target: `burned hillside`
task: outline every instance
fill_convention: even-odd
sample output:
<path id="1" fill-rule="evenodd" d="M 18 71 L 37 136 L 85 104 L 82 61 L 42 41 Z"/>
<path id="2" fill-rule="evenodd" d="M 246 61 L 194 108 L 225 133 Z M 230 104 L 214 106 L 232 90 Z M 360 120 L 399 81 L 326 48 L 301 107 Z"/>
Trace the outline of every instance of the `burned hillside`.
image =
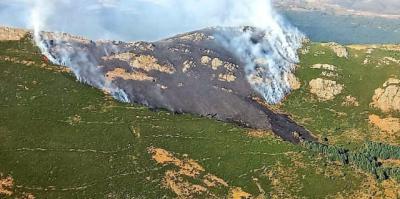
<path id="1" fill-rule="evenodd" d="M 70 66 L 79 79 L 96 87 L 100 87 L 109 92 L 122 101 L 140 103 L 155 109 L 166 109 L 179 113 L 191 113 L 236 123 L 251 128 L 272 130 L 283 139 L 295 142 L 299 142 L 299 135 L 305 139 L 313 139 L 306 130 L 292 121 L 288 116 L 274 112 L 260 102 L 263 97 L 254 88 L 252 84 L 265 84 L 272 80 L 262 76 L 263 68 L 256 65 L 256 70 L 260 70 L 260 74 L 247 75 L 245 63 L 230 49 L 223 44 L 230 42 L 228 37 L 224 37 L 223 31 L 233 31 L 229 34 L 241 34 L 248 31 L 251 35 L 250 42 L 255 44 L 265 37 L 266 33 L 251 28 L 235 29 L 227 29 L 209 28 L 176 36 L 155 42 L 138 42 L 92 41 L 65 34 L 46 33 L 41 36 L 49 50 L 50 59 L 63 65 Z M 284 74 L 284 81 L 291 82 L 296 81 L 294 76 Z M 261 66 L 269 61 L 265 59 L 256 59 L 255 63 Z"/>

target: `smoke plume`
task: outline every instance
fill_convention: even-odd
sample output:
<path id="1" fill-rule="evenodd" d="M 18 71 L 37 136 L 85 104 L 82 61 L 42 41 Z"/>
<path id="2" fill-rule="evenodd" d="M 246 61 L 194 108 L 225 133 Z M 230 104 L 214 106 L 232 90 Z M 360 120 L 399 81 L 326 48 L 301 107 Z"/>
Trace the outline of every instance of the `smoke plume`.
<path id="1" fill-rule="evenodd" d="M 96 63 L 91 62 L 90 56 L 77 46 L 72 46 L 58 41 L 56 36 L 52 35 L 52 40 L 64 48 L 58 58 L 48 52 L 49 39 L 41 31 L 61 31 L 85 36 L 94 39 L 110 39 L 130 41 L 135 40 L 155 40 L 176 34 L 212 26 L 224 27 L 216 37 L 225 47 L 235 53 L 246 65 L 245 70 L 249 81 L 253 88 L 263 96 L 268 103 L 277 103 L 291 90 L 287 77 L 292 72 L 294 65 L 298 61 L 297 50 L 301 47 L 301 43 L 304 36 L 295 28 L 286 22 L 273 8 L 270 0 L 222 0 L 218 1 L 210 0 L 91 0 L 84 1 L 74 0 L 17 0 L 22 9 L 30 9 L 26 26 L 34 29 L 35 42 L 46 56 L 53 62 L 71 67 L 78 78 L 92 85 L 109 91 L 122 101 L 129 101 L 124 92 L 106 82 L 99 72 Z M 226 27 L 243 27 L 246 26 L 255 28 L 241 28 L 235 29 Z"/>

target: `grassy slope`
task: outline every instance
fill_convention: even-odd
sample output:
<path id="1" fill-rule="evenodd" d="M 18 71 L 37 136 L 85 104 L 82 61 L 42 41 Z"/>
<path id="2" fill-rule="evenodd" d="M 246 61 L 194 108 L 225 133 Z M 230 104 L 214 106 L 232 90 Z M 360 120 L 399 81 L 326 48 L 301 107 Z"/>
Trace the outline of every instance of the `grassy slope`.
<path id="1" fill-rule="evenodd" d="M 201 118 L 189 115 L 176 115 L 163 111 L 153 112 L 144 107 L 116 102 L 100 91 L 75 81 L 73 76 L 67 73 L 38 67 L 41 63 L 40 56 L 29 40 L 18 42 L 0 42 L 1 59 L 0 64 L 0 172 L 13 177 L 15 181 L 13 197 L 28 191 L 38 198 L 104 198 L 110 195 L 118 198 L 141 197 L 149 198 L 174 197 L 174 193 L 164 187 L 162 181 L 165 171 L 171 167 L 157 164 L 146 150 L 151 146 L 166 149 L 181 158 L 186 154 L 204 167 L 207 172 L 214 174 L 228 182 L 231 187 L 241 187 L 244 191 L 257 195 L 262 192 L 252 178 L 256 178 L 267 195 L 302 196 L 317 198 L 355 189 L 363 176 L 359 176 L 347 167 L 342 168 L 328 162 L 324 159 L 313 157 L 299 147 L 283 142 L 272 136 L 257 138 L 248 136 L 246 129 L 205 118 Z M 18 60 L 34 60 L 36 64 L 29 66 L 11 61 L 4 61 L 4 56 L 14 57 Z M 214 193 L 221 196 L 227 194 L 229 187 L 219 190 L 209 189 Z M 194 183 L 200 183 L 198 179 L 188 179 Z"/>
<path id="2" fill-rule="evenodd" d="M 310 52 L 301 56 L 301 65 L 295 75 L 301 80 L 302 84 L 301 88 L 290 95 L 282 105 L 281 107 L 304 125 L 314 133 L 322 137 L 328 137 L 332 144 L 339 144 L 347 146 L 351 148 L 360 146 L 366 140 L 371 140 L 371 133 L 377 133 L 375 129 L 368 125 L 368 116 L 371 114 L 377 114 L 383 117 L 390 116 L 399 117 L 400 113 L 384 113 L 369 106 L 371 102 L 375 89 L 382 87 L 383 83 L 391 77 L 400 77 L 400 65 L 392 62 L 388 65 L 379 65 L 379 61 L 384 57 L 391 57 L 400 60 L 400 52 L 384 50 L 379 48 L 374 50 L 371 54 L 367 54 L 367 49 L 363 50 L 349 49 L 349 59 L 342 58 L 338 58 L 330 48 L 317 43 L 310 43 Z M 323 78 L 334 80 L 344 85 L 344 91 L 333 100 L 324 102 L 318 101 L 314 95 L 309 92 L 309 84 L 310 80 L 321 77 L 322 69 L 311 69 L 312 64 L 331 64 L 338 67 L 337 73 L 337 77 Z M 356 97 L 359 103 L 358 107 L 353 106 L 351 107 L 342 106 L 343 98 L 349 95 Z M 369 56 L 370 64 L 362 64 L 367 56 Z M 391 143 L 400 144 L 400 139 L 395 140 L 391 140 Z M 377 141 L 389 142 L 387 140 L 378 140 Z"/>

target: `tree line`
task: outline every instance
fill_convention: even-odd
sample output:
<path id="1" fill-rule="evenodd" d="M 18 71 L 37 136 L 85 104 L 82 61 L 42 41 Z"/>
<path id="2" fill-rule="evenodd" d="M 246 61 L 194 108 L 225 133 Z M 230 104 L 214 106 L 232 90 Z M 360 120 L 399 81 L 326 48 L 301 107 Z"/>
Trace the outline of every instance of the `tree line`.
<path id="1" fill-rule="evenodd" d="M 383 160 L 394 159 L 400 160 L 400 147 L 381 143 L 368 142 L 364 144 L 363 149 L 355 151 L 351 151 L 347 149 L 341 147 L 328 145 L 317 142 L 311 141 L 302 141 L 301 145 L 307 149 L 313 152 L 319 153 L 325 155 L 329 160 L 334 161 L 340 161 L 344 165 L 350 164 L 355 165 L 361 169 L 372 174 L 379 180 L 385 180 L 389 178 L 392 178 L 400 181 L 400 167 L 389 167 L 383 166 L 379 160 Z"/>

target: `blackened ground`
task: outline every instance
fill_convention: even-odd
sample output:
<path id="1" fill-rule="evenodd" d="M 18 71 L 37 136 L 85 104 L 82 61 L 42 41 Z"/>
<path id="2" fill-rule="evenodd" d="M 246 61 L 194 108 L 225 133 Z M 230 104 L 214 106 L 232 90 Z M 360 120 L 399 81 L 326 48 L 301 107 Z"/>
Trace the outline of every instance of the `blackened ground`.
<path id="1" fill-rule="evenodd" d="M 70 53 L 66 55 L 70 57 L 71 65 L 80 69 L 79 76 L 89 82 L 99 81 L 99 77 L 111 82 L 126 93 L 131 101 L 142 104 L 155 109 L 166 109 L 179 113 L 191 113 L 214 118 L 223 121 L 233 122 L 243 126 L 259 129 L 271 130 L 285 140 L 297 143 L 300 139 L 315 140 L 308 131 L 297 124 L 284 114 L 276 113 L 252 99 L 252 96 L 260 97 L 252 88 L 247 79 L 244 69 L 244 65 L 230 50 L 225 48 L 217 38 L 221 30 L 212 28 L 176 36 L 168 39 L 152 43 L 144 42 L 127 43 L 121 42 L 97 42 L 76 40 L 66 37 L 56 42 L 50 42 L 50 53 L 59 60 L 65 54 L 63 49 L 70 48 Z M 151 79 L 126 78 L 130 75 L 136 73 L 143 74 Z M 113 73 L 117 68 L 122 70 L 126 74 Z M 112 79 L 107 79 L 110 74 L 114 75 Z M 165 68 L 172 69 L 165 72 Z M 149 68 L 145 66 L 153 66 Z"/>

